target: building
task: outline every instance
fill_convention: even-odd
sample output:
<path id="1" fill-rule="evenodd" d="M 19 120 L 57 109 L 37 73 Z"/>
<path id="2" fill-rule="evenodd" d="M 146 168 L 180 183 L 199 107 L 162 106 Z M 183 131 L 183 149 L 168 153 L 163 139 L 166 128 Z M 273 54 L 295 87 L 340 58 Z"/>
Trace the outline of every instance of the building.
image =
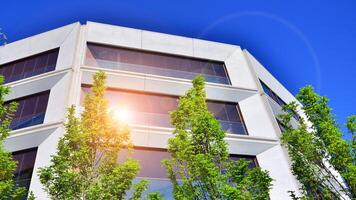
<path id="1" fill-rule="evenodd" d="M 133 116 L 130 124 L 133 142 L 135 146 L 134 157 L 141 161 L 142 169 L 138 177 L 147 177 L 151 182 L 150 190 L 160 190 L 167 196 L 170 190 L 169 182 L 163 169 L 160 165 L 160 160 L 168 156 L 165 150 L 168 138 L 172 137 L 168 114 L 177 104 L 177 98 L 185 93 L 191 86 L 191 79 L 198 74 L 203 74 L 206 79 L 208 106 L 228 133 L 226 139 L 232 159 L 243 157 L 253 161 L 251 165 L 258 165 L 269 172 L 274 181 L 270 195 L 271 199 L 289 199 L 288 190 L 298 191 L 299 185 L 291 171 L 287 151 L 280 145 L 279 138 L 281 130 L 275 116 L 281 112 L 281 105 L 296 100 L 247 50 L 242 50 L 239 46 L 116 26 L 90 22 L 83 25 L 75 23 L 18 41 L 0 47 L 0 73 L 6 77 L 6 84 L 13 89 L 5 100 L 19 102 L 19 107 L 12 125 L 13 130 L 5 145 L 19 163 L 16 173 L 16 180 L 27 187 L 40 199 L 46 199 L 46 194 L 42 189 L 36 170 L 50 162 L 50 155 L 55 153 L 58 140 L 64 132 L 64 123 L 67 107 L 74 105 L 80 107 L 83 95 L 88 91 L 92 81 L 91 77 L 98 70 L 104 70 L 108 76 L 108 89 L 107 94 L 112 106 L 117 106 L 117 102 L 129 107 Z M 141 103 L 144 98 L 145 106 Z"/>

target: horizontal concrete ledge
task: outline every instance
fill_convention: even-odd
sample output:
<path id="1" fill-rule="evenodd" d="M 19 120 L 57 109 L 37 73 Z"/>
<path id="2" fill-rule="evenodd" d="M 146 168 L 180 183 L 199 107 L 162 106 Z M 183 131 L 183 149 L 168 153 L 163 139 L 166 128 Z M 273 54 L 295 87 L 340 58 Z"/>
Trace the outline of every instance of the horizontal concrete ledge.
<path id="1" fill-rule="evenodd" d="M 236 49 L 240 49 L 240 47 L 236 45 L 228 44 L 181 36 L 144 30 L 125 27 L 114 25 L 105 24 L 87 21 L 85 26 L 87 30 L 87 41 L 97 43 L 125 47 L 140 49 L 158 52 L 165 52 L 176 55 L 186 56 L 207 59 L 221 61 L 226 60 Z"/>
<path id="2" fill-rule="evenodd" d="M 65 124 L 61 121 L 57 122 L 54 122 L 50 123 L 40 124 L 28 127 L 15 130 L 14 130 L 10 132 L 10 136 L 7 138 L 12 138 L 17 137 L 39 131 L 55 128 L 59 127 L 64 125 Z"/>
<path id="3" fill-rule="evenodd" d="M 56 70 L 48 72 L 41 74 L 26 78 L 16 81 L 15 81 L 8 83 L 4 84 L 4 85 L 9 87 L 13 87 L 24 84 L 27 84 L 33 81 L 41 80 L 41 79 L 54 76 L 60 74 L 65 73 L 72 70 L 70 69 L 72 68 L 65 68 L 67 69 Z"/>
<path id="4" fill-rule="evenodd" d="M 31 77 L 17 81 L 6 84 L 6 86 L 12 87 L 11 88 L 11 93 L 6 96 L 6 101 L 10 100 L 15 99 L 29 95 L 49 90 L 61 80 L 67 73 L 71 71 L 71 67 L 67 69 L 59 70 L 45 73 L 43 74 Z"/>
<path id="5" fill-rule="evenodd" d="M 118 70 L 107 69 L 103 68 L 88 66 L 83 66 L 81 67 L 82 71 L 92 72 L 103 71 L 107 73 L 108 74 L 113 74 L 113 75 L 117 74 L 121 74 L 129 76 L 139 77 L 154 78 L 152 79 L 157 78 L 163 80 L 172 81 L 180 83 L 185 84 L 187 83 L 191 85 L 191 80 L 164 76 L 155 75 L 151 74 L 145 74 L 134 72 Z M 206 82 L 206 85 L 210 87 L 214 87 L 232 89 L 248 91 L 256 93 L 258 92 L 258 90 L 249 88 L 239 87 L 234 86 L 225 84 L 214 83 L 210 82 Z"/>
<path id="6" fill-rule="evenodd" d="M 5 147 L 8 151 L 13 152 L 31 148 L 37 147 L 52 133 L 58 128 L 63 126 L 63 122 L 53 122 L 55 123 L 51 123 L 41 124 L 25 128 L 16 130 L 10 132 L 10 135 L 6 140 L 4 144 Z"/>
<path id="7" fill-rule="evenodd" d="M 92 76 L 95 72 L 99 71 L 103 71 L 107 73 L 108 77 L 107 82 L 108 87 L 117 88 L 121 88 L 127 90 L 134 90 L 162 94 L 178 96 L 184 95 L 187 90 L 192 87 L 191 80 L 167 77 L 154 75 L 123 71 L 83 66 L 82 69 L 83 74 L 82 79 L 82 84 L 92 84 Z M 258 94 L 257 90 L 248 89 L 235 87 L 230 85 L 211 83 L 207 82 L 206 84 L 207 98 L 211 100 L 223 101 L 230 102 L 236 102 L 241 101 L 245 99 L 254 95 Z"/>
<path id="8" fill-rule="evenodd" d="M 248 155 L 257 155 L 279 144 L 278 139 L 271 138 L 257 137 L 250 136 L 246 135 L 237 135 L 227 134 L 225 141 L 229 144 L 229 153 L 233 154 Z M 173 137 L 173 128 L 164 128 L 145 126 L 139 126 L 131 125 L 131 136 L 134 146 L 142 146 L 156 148 L 167 148 L 168 139 Z"/>

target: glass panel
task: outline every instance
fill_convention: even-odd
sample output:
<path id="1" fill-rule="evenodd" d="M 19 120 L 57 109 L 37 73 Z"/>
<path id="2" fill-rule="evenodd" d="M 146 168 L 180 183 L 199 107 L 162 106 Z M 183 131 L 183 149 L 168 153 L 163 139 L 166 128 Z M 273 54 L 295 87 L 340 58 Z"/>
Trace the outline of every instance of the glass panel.
<path id="1" fill-rule="evenodd" d="M 8 83 L 14 81 L 20 80 L 26 78 L 44 73 L 49 71 L 53 71 L 55 68 L 55 63 L 56 65 L 59 49 L 55 49 L 43 53 L 26 58 L 6 64 L 0 66 L 0 72 L 5 78 L 5 83 Z"/>
<path id="2" fill-rule="evenodd" d="M 275 102 L 281 106 L 283 106 L 287 104 L 286 102 L 285 102 L 274 92 L 265 84 L 260 80 L 260 82 L 262 86 L 265 93 L 272 98 Z M 292 114 L 293 118 L 297 120 L 298 121 L 300 120 L 300 116 L 297 113 L 293 112 Z"/>
<path id="3" fill-rule="evenodd" d="M 29 58 L 26 60 L 24 72 L 22 73 L 24 73 L 24 77 L 28 77 L 32 76 L 34 69 L 35 71 L 36 61 L 38 59 L 34 58 Z"/>
<path id="4" fill-rule="evenodd" d="M 148 190 L 144 192 L 144 196 L 150 192 L 158 191 L 164 195 L 164 199 L 174 199 L 172 195 L 172 184 L 167 176 L 166 169 L 161 165 L 162 160 L 170 158 L 170 154 L 164 149 L 142 148 L 134 148 L 134 150 L 129 154 L 131 158 L 136 159 L 140 164 L 141 168 L 137 178 L 135 178 L 133 182 L 136 183 L 140 181 L 143 178 L 147 179 L 149 182 Z M 251 161 L 249 167 L 252 168 L 258 166 L 257 160 L 255 156 L 236 155 L 232 154 L 229 159 L 236 160 L 245 159 Z M 127 155 L 128 155 L 127 151 L 121 151 L 120 154 L 119 162 L 122 162 Z M 128 191 L 128 197 L 131 197 L 132 191 Z"/>
<path id="5" fill-rule="evenodd" d="M 17 80 L 21 79 L 23 75 L 25 61 L 21 61 L 17 62 L 13 67 L 14 67 L 12 74 L 12 79 Z"/>
<path id="6" fill-rule="evenodd" d="M 237 161 L 241 159 L 244 159 L 250 161 L 249 168 L 251 169 L 257 167 L 258 167 L 258 163 L 256 158 L 255 156 L 239 155 L 231 154 L 230 157 L 231 160 L 235 160 Z"/>
<path id="7" fill-rule="evenodd" d="M 260 82 L 265 93 L 270 97 L 278 104 L 281 106 L 284 106 L 286 103 L 277 95 L 264 83 L 261 80 Z"/>
<path id="8" fill-rule="evenodd" d="M 178 104 L 178 97 L 162 95 L 144 93 L 124 91 L 122 90 L 107 90 L 106 97 L 109 101 L 110 109 L 124 107 L 131 112 L 131 121 L 128 123 L 139 125 L 145 125 L 163 127 L 172 127 L 170 124 L 170 118 L 169 113 L 177 108 Z M 223 129 L 229 133 L 234 134 L 240 134 L 247 135 L 247 131 L 243 122 L 239 108 L 237 103 L 232 103 L 212 101 L 207 101 L 208 108 L 219 121 Z M 89 87 L 82 86 L 83 95 L 91 91 Z"/>
<path id="9" fill-rule="evenodd" d="M 34 167 L 37 151 L 37 149 L 28 149 L 30 150 L 26 150 L 12 153 L 13 157 L 14 160 L 17 161 L 17 167 L 15 172 L 14 175 L 15 184 L 24 187 L 28 190 L 30 185 Z"/>
<path id="10" fill-rule="evenodd" d="M 207 105 L 210 112 L 212 112 L 216 119 L 224 121 L 228 121 L 228 116 L 225 108 L 226 106 L 225 104 L 214 102 L 208 102 Z"/>
<path id="11" fill-rule="evenodd" d="M 13 130 L 27 127 L 43 123 L 47 106 L 49 95 L 49 91 L 48 91 L 40 93 L 29 96 L 23 97 L 19 99 L 14 100 L 12 100 L 17 102 L 18 104 L 18 108 L 11 123 L 10 128 Z M 6 102 L 7 105 L 11 102 Z"/>
<path id="12" fill-rule="evenodd" d="M 5 83 L 7 83 L 11 81 L 11 78 L 12 72 L 14 68 L 13 67 L 14 65 L 12 64 L 7 65 L 0 68 L 3 68 L 2 73 L 2 74 L 5 78 Z"/>
<path id="13" fill-rule="evenodd" d="M 205 60 L 165 54 L 135 50 L 116 47 L 111 47 L 90 43 L 87 44 L 86 65 L 105 68 L 109 69 L 131 71 L 140 73 L 151 74 L 187 79 L 192 79 L 197 75 L 201 74 L 207 79 L 205 81 L 226 84 L 230 84 L 226 71 L 224 63 L 215 61 Z"/>
<path id="14" fill-rule="evenodd" d="M 24 118 L 30 115 L 33 115 L 36 108 L 37 102 L 37 98 L 35 97 L 31 97 L 33 98 L 29 98 L 21 101 L 24 105 L 23 108 L 24 106 L 21 116 L 21 118 Z"/>

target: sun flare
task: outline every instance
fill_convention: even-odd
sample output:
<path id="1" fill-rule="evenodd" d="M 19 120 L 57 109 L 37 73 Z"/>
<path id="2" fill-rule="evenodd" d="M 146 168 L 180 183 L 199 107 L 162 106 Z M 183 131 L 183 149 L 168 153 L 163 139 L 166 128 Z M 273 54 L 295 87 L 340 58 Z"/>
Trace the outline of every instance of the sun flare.
<path id="1" fill-rule="evenodd" d="M 111 109 L 111 111 L 113 114 L 114 119 L 120 122 L 129 123 L 131 118 L 131 113 L 129 109 L 127 107 L 123 106 L 121 107 L 119 107 Z"/>

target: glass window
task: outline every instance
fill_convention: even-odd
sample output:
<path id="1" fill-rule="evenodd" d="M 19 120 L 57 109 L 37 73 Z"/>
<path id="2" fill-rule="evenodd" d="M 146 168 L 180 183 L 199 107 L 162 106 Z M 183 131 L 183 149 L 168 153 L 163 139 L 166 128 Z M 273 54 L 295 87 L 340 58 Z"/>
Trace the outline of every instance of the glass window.
<path id="1" fill-rule="evenodd" d="M 276 119 L 281 132 L 282 133 L 284 133 L 287 129 L 285 126 L 280 120 Z"/>
<path id="2" fill-rule="evenodd" d="M 14 160 L 17 161 L 17 167 L 15 172 L 14 175 L 15 184 L 19 186 L 24 187 L 28 190 L 30 185 L 34 166 L 37 152 L 37 148 L 33 148 L 35 149 L 31 149 L 15 152 L 13 152 L 12 155 Z"/>
<path id="3" fill-rule="evenodd" d="M 44 118 L 47 106 L 49 95 L 49 91 L 47 91 L 24 97 L 14 100 L 12 100 L 18 102 L 18 107 L 11 124 L 10 127 L 13 130 L 27 127 L 43 123 Z M 6 104 L 10 103 L 11 102 L 7 102 Z"/>
<path id="4" fill-rule="evenodd" d="M 88 43 L 87 46 L 86 61 L 86 65 L 91 66 L 112 69 L 131 71 L 140 73 L 151 74 L 187 79 L 192 79 L 199 74 L 203 75 L 208 82 L 212 82 L 224 84 L 230 84 L 224 63 L 215 61 L 192 58 L 145 51 L 135 50 L 123 48 L 105 46 L 96 44 Z"/>
<path id="5" fill-rule="evenodd" d="M 172 195 L 172 189 L 173 191 L 172 185 L 167 175 L 166 169 L 162 165 L 162 160 L 170 158 L 170 154 L 165 149 L 149 148 L 136 147 L 132 152 L 129 153 L 130 157 L 136 160 L 140 163 L 141 168 L 138 175 L 136 179 L 133 180 L 135 184 L 143 178 L 149 180 L 149 185 L 148 190 L 144 191 L 144 195 L 150 192 L 158 191 L 163 194 L 165 199 L 174 199 Z M 258 166 L 257 160 L 255 156 L 250 156 L 230 154 L 230 159 L 235 160 L 244 159 L 252 161 L 249 166 L 251 169 Z M 128 154 L 127 151 L 120 151 L 119 162 L 121 162 L 125 157 Z M 129 191 L 128 198 L 131 194 Z"/>
<path id="6" fill-rule="evenodd" d="M 278 104 L 281 106 L 283 106 L 287 104 L 277 95 L 263 82 L 261 80 L 260 82 L 265 93 L 270 97 Z"/>
<path id="7" fill-rule="evenodd" d="M 278 104 L 282 107 L 283 106 L 287 104 L 286 102 L 285 102 L 274 92 L 264 83 L 260 80 L 260 82 L 265 93 L 270 97 Z M 294 118 L 298 121 L 300 120 L 300 116 L 298 114 L 293 112 L 292 114 L 293 118 Z"/>
<path id="8" fill-rule="evenodd" d="M 250 169 L 260 166 L 258 164 L 257 158 L 254 156 L 242 155 L 230 154 L 230 159 L 233 160 L 237 160 L 235 161 L 242 159 L 244 159 L 250 161 L 249 166 Z"/>
<path id="9" fill-rule="evenodd" d="M 5 83 L 9 83 L 10 82 L 19 80 L 54 70 L 57 60 L 59 49 L 55 49 L 43 53 L 26 58 L 16 61 L 10 63 L 4 64 L 0 66 L 0 74 L 4 76 L 5 78 Z"/>
<path id="10" fill-rule="evenodd" d="M 170 124 L 170 118 L 169 113 L 177 108 L 178 104 L 178 97 L 172 96 L 125 91 L 121 90 L 107 90 L 106 97 L 109 100 L 110 108 L 117 108 L 124 107 L 131 111 L 131 124 L 144 125 L 163 127 L 172 127 Z M 208 108 L 220 123 L 223 129 L 227 132 L 233 134 L 240 134 L 247 135 L 247 131 L 242 118 L 239 107 L 237 103 L 232 103 L 212 101 L 207 101 Z M 90 89 L 87 85 L 82 87 L 83 94 L 89 93 Z"/>

